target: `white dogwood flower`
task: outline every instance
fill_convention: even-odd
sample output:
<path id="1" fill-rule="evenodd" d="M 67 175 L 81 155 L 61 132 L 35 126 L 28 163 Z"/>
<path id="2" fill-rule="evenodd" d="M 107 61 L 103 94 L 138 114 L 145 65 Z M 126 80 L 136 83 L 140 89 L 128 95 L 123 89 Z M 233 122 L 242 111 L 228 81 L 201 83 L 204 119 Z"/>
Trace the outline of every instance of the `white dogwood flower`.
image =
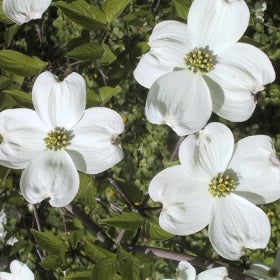
<path id="1" fill-rule="evenodd" d="M 150 49 L 148 53 L 143 56 L 134 72 L 135 79 L 142 85 L 150 89 L 146 102 L 146 117 L 153 124 L 167 124 L 179 135 L 187 135 L 196 132 L 205 126 L 210 117 L 212 111 L 228 120 L 238 122 L 247 120 L 252 114 L 256 105 L 255 93 L 264 89 L 264 85 L 272 82 L 275 78 L 275 72 L 269 59 L 265 53 L 252 45 L 237 42 L 243 35 L 248 25 L 249 19 L 249 10 L 244 0 L 227 1 L 223 0 L 195 0 L 190 7 L 187 24 L 171 20 L 163 21 L 155 26 L 149 40 Z"/>
<path id="2" fill-rule="evenodd" d="M 34 275 L 27 265 L 17 260 L 13 260 L 10 264 L 10 269 L 11 273 L 4 272 L 0 272 L 0 280 L 34 280 Z"/>
<path id="3" fill-rule="evenodd" d="M 251 136 L 241 139 L 234 145 L 233 135 L 229 128 L 220 123 L 210 123 L 200 132 L 185 139 L 181 145 L 179 151 L 180 165 L 167 168 L 156 175 L 152 180 L 149 187 L 150 197 L 155 201 L 162 203 L 162 209 L 159 219 L 160 226 L 165 230 L 175 235 L 188 235 L 199 231 L 208 225 L 208 231 L 210 242 L 219 255 L 231 260 L 239 260 L 244 248 L 256 249 L 265 247 L 269 241 L 271 229 L 267 215 L 255 204 L 270 203 L 280 198 L 280 163 L 276 157 L 271 138 L 263 135 Z"/>
<path id="4" fill-rule="evenodd" d="M 118 135 L 124 131 L 124 125 L 121 116 L 116 112 L 108 108 L 100 107 L 85 109 L 86 103 L 86 86 L 84 78 L 76 73 L 69 74 L 63 81 L 59 81 L 51 72 L 44 72 L 38 77 L 33 86 L 32 97 L 35 110 L 27 109 L 8 109 L 0 112 L 0 134 L 3 139 L 0 145 L 0 164 L 10 168 L 19 169 L 24 169 L 20 182 L 21 191 L 25 199 L 30 203 L 37 203 L 49 197 L 49 202 L 52 206 L 59 207 L 65 206 L 73 200 L 78 191 L 79 185 L 79 176 L 77 170 L 89 174 L 97 174 L 110 168 L 123 159 L 123 152 L 118 142 Z"/>
<path id="5" fill-rule="evenodd" d="M 182 261 L 178 263 L 178 268 L 176 272 L 176 279 L 162 279 L 165 280 L 210 280 L 208 279 L 215 280 L 222 280 L 229 279 L 231 278 L 227 278 L 227 269 L 224 267 L 220 267 L 209 269 L 197 275 L 196 276 L 196 272 L 195 268 L 188 262 L 186 261 Z"/>
<path id="6" fill-rule="evenodd" d="M 16 23 L 20 25 L 34 19 L 38 19 L 42 17 L 42 15 L 47 9 L 50 5 L 52 0 L 3 0 L 2 8 L 6 16 Z"/>

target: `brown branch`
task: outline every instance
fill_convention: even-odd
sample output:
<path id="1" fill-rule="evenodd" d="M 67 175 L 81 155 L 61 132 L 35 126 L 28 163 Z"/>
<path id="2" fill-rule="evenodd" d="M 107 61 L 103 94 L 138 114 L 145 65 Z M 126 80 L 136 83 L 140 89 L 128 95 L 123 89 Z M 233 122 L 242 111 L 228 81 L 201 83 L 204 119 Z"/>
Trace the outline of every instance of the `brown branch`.
<path id="1" fill-rule="evenodd" d="M 34 216 L 38 231 L 40 231 L 41 233 L 42 229 L 41 224 L 38 213 L 37 208 L 38 207 L 34 204 L 32 205 L 33 209 Z"/>
<path id="2" fill-rule="evenodd" d="M 178 153 L 179 149 L 179 148 L 181 144 L 185 138 L 184 136 L 181 136 L 178 140 L 174 149 L 169 159 L 169 161 L 174 161 Z"/>
<path id="3" fill-rule="evenodd" d="M 108 182 L 113 186 L 123 199 L 127 205 L 131 206 L 132 208 L 136 208 L 132 201 L 130 201 L 130 200 L 125 194 L 113 178 L 109 177 L 108 179 L 107 177 Z"/>
<path id="4" fill-rule="evenodd" d="M 81 210 L 77 207 L 74 205 L 70 204 L 64 207 L 71 213 L 71 214 L 79 219 L 85 227 L 95 235 L 98 241 L 104 244 L 105 248 L 109 249 L 113 248 L 114 244 L 114 243 L 100 227 L 90 220 L 88 216 Z"/>

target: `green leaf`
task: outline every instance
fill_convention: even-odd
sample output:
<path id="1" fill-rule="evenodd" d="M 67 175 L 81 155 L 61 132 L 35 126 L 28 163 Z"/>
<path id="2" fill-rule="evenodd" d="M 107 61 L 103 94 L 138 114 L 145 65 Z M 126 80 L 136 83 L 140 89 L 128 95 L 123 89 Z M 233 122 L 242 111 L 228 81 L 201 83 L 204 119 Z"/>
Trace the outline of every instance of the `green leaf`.
<path id="1" fill-rule="evenodd" d="M 72 248 L 77 248 L 78 245 L 81 240 L 83 240 L 83 236 L 84 237 L 86 233 L 84 229 L 80 229 L 76 230 L 72 230 L 68 238 L 68 240 L 71 244 Z"/>
<path id="2" fill-rule="evenodd" d="M 104 51 L 103 55 L 100 59 L 96 60 L 96 64 L 99 66 L 105 65 L 109 65 L 116 60 L 117 57 L 115 55 L 107 44 L 102 44 L 102 47 Z"/>
<path id="3" fill-rule="evenodd" d="M 188 15 L 190 4 L 191 6 L 191 0 L 173 0 L 173 2 L 177 15 L 184 20 L 186 20 Z"/>
<path id="4" fill-rule="evenodd" d="M 114 259 L 109 259 L 105 258 L 98 261 L 97 261 L 92 272 L 92 279 L 97 280 L 113 279 L 116 273 L 117 273 L 118 267 L 117 261 Z"/>
<path id="5" fill-rule="evenodd" d="M 121 228 L 127 230 L 133 231 L 137 229 L 142 225 L 145 223 L 145 219 L 143 217 L 136 213 L 130 212 L 131 213 L 125 212 L 121 214 L 121 215 L 110 218 L 103 219 L 98 222 L 101 224 L 107 224 L 112 226 Z"/>
<path id="6" fill-rule="evenodd" d="M 108 23 L 110 23 L 119 16 L 130 2 L 132 2 L 132 0 L 106 0 L 102 7 L 102 8 L 105 13 Z"/>
<path id="7" fill-rule="evenodd" d="M 89 176 L 81 173 L 79 174 L 80 178 L 80 188 L 78 193 L 75 199 L 81 203 L 86 206 L 91 205 L 95 205 L 96 203 L 95 196 L 96 198 L 96 190 L 92 176 Z"/>
<path id="8" fill-rule="evenodd" d="M 174 237 L 175 236 L 171 234 L 162 229 L 159 225 L 152 222 L 148 222 L 148 235 L 149 239 L 154 240 L 165 240 L 170 239 Z"/>
<path id="9" fill-rule="evenodd" d="M 114 87 L 104 86 L 106 87 L 101 87 L 99 90 L 102 102 L 101 101 L 101 105 L 103 105 L 107 103 L 113 96 L 119 94 L 121 92 L 121 88 L 118 86 Z"/>
<path id="10" fill-rule="evenodd" d="M 1 90 L 6 88 L 10 86 L 11 85 L 13 81 L 12 78 L 3 76 L 0 76 L 0 88 Z"/>
<path id="11" fill-rule="evenodd" d="M 47 252 L 54 255 L 60 255 L 61 258 L 63 258 L 66 250 L 67 249 L 63 242 L 56 236 L 49 232 L 40 232 L 33 229 L 31 229 L 31 231 L 34 237 L 36 242 L 39 246 L 41 248 Z"/>
<path id="12" fill-rule="evenodd" d="M 133 202 L 136 206 L 140 205 L 143 199 L 143 193 L 135 184 L 126 182 L 122 182 L 120 178 L 114 178 L 116 179 L 119 186 L 123 192 L 131 202 Z"/>
<path id="13" fill-rule="evenodd" d="M 29 76 L 33 76 L 39 73 L 47 66 L 47 62 L 45 62 L 41 60 L 37 57 L 32 57 L 28 56 L 16 51 L 8 50 L 1 50 L 0 53 L 0 67 L 9 72 L 18 75 L 26 77 Z"/>
<path id="14" fill-rule="evenodd" d="M 5 95 L 1 95 L 0 102 L 0 110 L 3 110 L 7 108 L 13 108 L 15 105 L 16 107 L 16 103 L 14 99 L 9 96 Z"/>
<path id="15" fill-rule="evenodd" d="M 89 30 L 98 30 L 104 27 L 106 23 L 106 18 L 104 12 L 94 7 L 88 3 L 84 0 L 77 0 L 70 3 L 69 3 L 62 1 L 54 2 L 53 5 L 61 9 L 66 16 L 74 22 L 80 25 Z"/>
<path id="16" fill-rule="evenodd" d="M 87 108 L 93 107 L 100 106 L 100 105 L 102 102 L 100 95 L 95 91 L 91 89 L 87 89 Z"/>
<path id="17" fill-rule="evenodd" d="M 140 272 L 140 261 L 136 258 L 134 257 L 130 254 L 120 247 L 118 247 L 117 256 L 117 260 L 119 261 L 120 267 L 120 272 L 122 279 L 123 280 L 139 280 Z"/>
<path id="18" fill-rule="evenodd" d="M 55 255 L 50 255 L 45 258 L 40 263 L 40 265 L 46 269 L 55 269 L 60 268 L 63 264 L 63 262 L 60 255 L 58 254 L 53 254 Z"/>
<path id="19" fill-rule="evenodd" d="M 85 271 L 81 272 L 72 272 L 68 273 L 66 277 L 65 276 L 64 280 L 92 280 L 92 271 Z"/>
<path id="20" fill-rule="evenodd" d="M 75 48 L 68 52 L 67 52 L 65 56 L 74 59 L 84 61 L 90 61 L 94 60 L 99 59 L 103 56 L 104 51 L 102 47 L 96 42 L 90 42 L 92 43 L 87 43 Z"/>
<path id="21" fill-rule="evenodd" d="M 11 96 L 17 103 L 18 104 L 23 106 L 27 106 L 32 105 L 32 99 L 31 95 L 25 92 L 18 90 L 3 90 L 2 93 Z"/>
<path id="22" fill-rule="evenodd" d="M 95 262 L 102 259 L 107 258 L 115 259 L 115 254 L 111 252 L 106 250 L 106 249 L 100 247 L 87 241 L 85 241 L 85 254 Z"/>
<path id="23" fill-rule="evenodd" d="M 7 45 L 7 46 L 11 46 L 10 45 L 15 35 L 19 29 L 20 27 L 20 25 L 15 24 L 10 27 L 4 32 L 4 38 Z"/>

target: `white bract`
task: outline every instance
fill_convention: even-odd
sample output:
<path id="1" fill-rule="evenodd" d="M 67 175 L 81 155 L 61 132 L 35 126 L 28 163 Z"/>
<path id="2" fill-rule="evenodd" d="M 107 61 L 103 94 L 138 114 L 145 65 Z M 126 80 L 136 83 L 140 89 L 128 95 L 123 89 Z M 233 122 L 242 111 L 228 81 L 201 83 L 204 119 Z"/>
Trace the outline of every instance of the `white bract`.
<path id="1" fill-rule="evenodd" d="M 79 184 L 79 176 L 77 170 L 89 174 L 97 174 L 110 168 L 123 159 L 123 152 L 118 142 L 118 135 L 124 131 L 124 125 L 121 116 L 116 112 L 110 109 L 102 107 L 92 108 L 85 110 L 86 102 L 86 86 L 84 78 L 76 73 L 69 74 L 63 81 L 59 81 L 51 72 L 44 72 L 38 77 L 33 86 L 32 97 L 35 110 L 27 109 L 8 109 L 0 112 L 0 134 L 3 139 L 0 145 L 0 164 L 10 168 L 19 169 L 24 169 L 20 182 L 21 191 L 25 199 L 30 203 L 37 203 L 49 197 L 49 202 L 52 206 L 61 207 L 70 203 L 78 192 Z"/>
<path id="2" fill-rule="evenodd" d="M 231 260 L 239 260 L 244 248 L 256 249 L 265 247 L 269 241 L 271 229 L 267 215 L 254 204 L 270 203 L 280 198 L 280 163 L 276 157 L 271 138 L 263 135 L 251 136 L 241 139 L 234 145 L 233 133 L 225 125 L 218 123 L 211 123 L 198 133 L 187 137 L 180 146 L 179 153 L 180 165 L 167 168 L 156 175 L 152 180 L 149 187 L 149 194 L 152 199 L 163 204 L 159 220 L 160 226 L 170 233 L 178 235 L 188 235 L 199 231 L 208 225 L 208 231 L 210 242 L 219 255 Z"/>
<path id="3" fill-rule="evenodd" d="M 225 267 L 221 267 L 210 269 L 207 270 L 197 275 L 196 276 L 196 272 L 195 268 L 188 262 L 186 261 L 182 261 L 178 263 L 178 268 L 176 272 L 176 279 L 162 279 L 165 280 L 210 280 L 208 279 L 215 280 L 220 280 L 231 279 L 227 277 L 227 270 Z"/>
<path id="4" fill-rule="evenodd" d="M 41 18 L 43 13 L 45 12 L 50 5 L 52 0 L 3 0 L 3 3 L 2 7 L 4 12 L 6 16 L 16 23 L 21 25 L 31 20 Z"/>
<path id="5" fill-rule="evenodd" d="M 10 263 L 10 269 L 11 273 L 4 272 L 0 272 L 0 280 L 34 280 L 34 275 L 27 265 L 17 260 L 15 260 Z"/>
<path id="6" fill-rule="evenodd" d="M 275 78 L 275 72 L 269 59 L 265 53 L 251 45 L 237 42 L 245 32 L 249 21 L 249 10 L 244 0 L 227 1 L 223 0 L 195 0 L 191 5 L 188 17 L 188 24 L 172 20 L 164 21 L 156 25 L 149 39 L 150 51 L 142 57 L 134 73 L 135 79 L 145 87 L 150 88 L 146 103 L 146 114 L 149 121 L 155 124 L 167 124 L 179 135 L 186 135 L 194 133 L 205 126 L 210 117 L 212 111 L 224 118 L 231 121 L 239 122 L 247 120 L 252 114 L 256 105 L 256 99 L 255 94 L 259 91 L 264 89 L 264 85 L 272 82 Z"/>

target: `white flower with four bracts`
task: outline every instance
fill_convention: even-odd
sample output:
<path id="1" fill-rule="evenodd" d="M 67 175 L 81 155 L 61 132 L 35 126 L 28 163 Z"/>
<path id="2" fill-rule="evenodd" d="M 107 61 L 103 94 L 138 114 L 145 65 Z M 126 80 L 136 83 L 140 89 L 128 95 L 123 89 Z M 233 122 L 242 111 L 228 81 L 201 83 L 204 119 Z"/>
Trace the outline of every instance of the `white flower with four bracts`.
<path id="1" fill-rule="evenodd" d="M 226 268 L 224 267 L 220 267 L 209 269 L 196 275 L 196 271 L 195 269 L 189 262 L 185 261 L 181 261 L 180 263 L 179 261 L 178 267 L 176 273 L 176 279 L 162 279 L 165 280 L 210 280 L 208 279 L 215 280 L 222 280 L 231 279 L 227 277 L 228 273 Z"/>
<path id="2" fill-rule="evenodd" d="M 149 40 L 150 49 L 148 53 L 143 56 L 134 72 L 135 79 L 145 87 L 150 88 L 146 103 L 146 117 L 153 124 L 167 124 L 179 135 L 187 135 L 196 132 L 205 126 L 210 117 L 212 111 L 224 118 L 231 121 L 239 122 L 247 120 L 252 114 L 256 105 L 256 99 L 255 94 L 259 91 L 264 89 L 264 85 L 272 82 L 275 78 L 275 72 L 269 59 L 265 53 L 252 45 L 237 42 L 243 35 L 248 25 L 249 19 L 249 10 L 244 0 L 195 0 L 190 7 L 187 24 L 177 21 L 169 20 L 161 22 L 155 26 Z"/>
<path id="3" fill-rule="evenodd" d="M 16 23 L 20 25 L 34 19 L 39 19 L 43 16 L 42 15 L 47 9 L 50 5 L 51 4 L 51 0 L 3 0 L 2 8 L 6 16 Z"/>
<path id="4" fill-rule="evenodd" d="M 63 81 L 59 81 L 56 76 L 49 72 L 43 72 L 36 80 L 33 87 L 32 98 L 35 110 L 27 109 L 8 109 L 0 112 L 0 134 L 3 138 L 0 148 L 0 164 L 10 168 L 19 169 L 24 169 L 20 182 L 20 189 L 25 199 L 32 204 L 37 203 L 49 197 L 49 202 L 52 206 L 59 207 L 65 206 L 73 200 L 79 189 L 79 176 L 77 170 L 89 174 L 97 174 L 110 168 L 123 159 L 123 152 L 118 142 L 118 135 L 124 131 L 124 124 L 120 115 L 111 109 L 100 107 L 85 109 L 86 103 L 86 84 L 82 76 L 76 73 L 69 74 Z"/>
<path id="5" fill-rule="evenodd" d="M 220 123 L 210 123 L 202 131 L 186 138 L 181 145 L 179 151 L 180 165 L 167 168 L 156 175 L 152 180 L 149 186 L 149 195 L 154 201 L 162 203 L 162 209 L 159 219 L 160 226 L 165 230 L 175 235 L 187 235 L 196 233 L 208 225 L 208 231 L 210 242 L 219 255 L 231 260 L 239 259 L 245 248 L 255 249 L 265 247 L 269 241 L 271 229 L 268 217 L 256 204 L 270 203 L 280 198 L 280 163 L 276 157 L 271 138 L 263 135 L 251 136 L 241 139 L 234 145 L 233 135 L 229 128 Z"/>
<path id="6" fill-rule="evenodd" d="M 11 273 L 4 272 L 0 272 L 0 280 L 34 280 L 34 276 L 33 272 L 29 269 L 27 265 L 17 260 L 15 260 L 10 263 L 10 269 Z"/>

